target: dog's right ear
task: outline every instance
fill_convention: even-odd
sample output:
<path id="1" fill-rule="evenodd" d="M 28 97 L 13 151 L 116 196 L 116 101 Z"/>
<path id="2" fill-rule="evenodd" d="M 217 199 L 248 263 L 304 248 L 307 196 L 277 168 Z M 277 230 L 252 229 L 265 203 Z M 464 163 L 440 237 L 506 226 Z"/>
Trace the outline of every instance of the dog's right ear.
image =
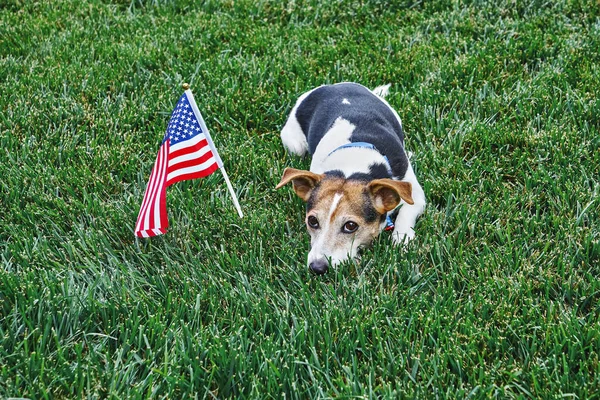
<path id="1" fill-rule="evenodd" d="M 309 171 L 300 170 L 292 168 L 286 168 L 280 181 L 276 188 L 277 190 L 291 181 L 292 182 L 293 188 L 297 195 L 305 201 L 309 199 L 311 193 L 314 188 L 322 179 L 323 175 L 313 173 Z"/>
<path id="2" fill-rule="evenodd" d="M 397 207 L 401 200 L 403 200 L 408 204 L 413 205 L 414 201 L 412 197 L 412 186 L 410 182 L 400 181 L 385 178 L 371 181 L 367 186 L 374 200 L 374 206 L 379 213 L 384 214 L 392 210 Z"/>

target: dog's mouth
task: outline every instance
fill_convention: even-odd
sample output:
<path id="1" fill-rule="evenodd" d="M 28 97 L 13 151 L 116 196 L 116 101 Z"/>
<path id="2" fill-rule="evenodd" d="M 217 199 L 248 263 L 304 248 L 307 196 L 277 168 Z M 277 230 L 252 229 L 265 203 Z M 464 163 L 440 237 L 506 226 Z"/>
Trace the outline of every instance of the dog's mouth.
<path id="1" fill-rule="evenodd" d="M 322 275 L 326 274 L 329 270 L 334 269 L 338 267 L 343 264 L 351 263 L 360 261 L 362 257 L 364 252 L 371 247 L 371 244 L 362 244 L 357 247 L 354 255 L 348 254 L 347 258 L 335 260 L 333 257 L 324 255 L 322 258 L 311 261 L 308 265 L 308 270 L 315 275 Z"/>
<path id="2" fill-rule="evenodd" d="M 356 259 L 360 259 L 362 257 L 363 253 L 366 248 L 366 246 L 359 246 L 356 251 L 356 253 L 355 257 L 352 258 Z"/>

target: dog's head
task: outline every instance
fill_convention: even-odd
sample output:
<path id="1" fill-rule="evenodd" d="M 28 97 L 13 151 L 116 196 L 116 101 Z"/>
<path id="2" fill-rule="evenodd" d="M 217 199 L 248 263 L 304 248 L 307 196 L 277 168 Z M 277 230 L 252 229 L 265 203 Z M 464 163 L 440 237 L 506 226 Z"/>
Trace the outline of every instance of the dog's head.
<path id="1" fill-rule="evenodd" d="M 306 223 L 311 239 L 311 247 L 307 261 L 308 267 L 317 274 L 324 274 L 330 265 L 335 266 L 344 260 L 356 257 L 361 248 L 367 246 L 377 237 L 384 226 L 387 213 L 397 207 L 401 200 L 413 205 L 410 183 L 387 179 L 347 179 L 342 174 L 334 173 L 316 174 L 308 171 L 286 168 L 277 189 L 291 182 L 295 193 L 307 203 Z"/>

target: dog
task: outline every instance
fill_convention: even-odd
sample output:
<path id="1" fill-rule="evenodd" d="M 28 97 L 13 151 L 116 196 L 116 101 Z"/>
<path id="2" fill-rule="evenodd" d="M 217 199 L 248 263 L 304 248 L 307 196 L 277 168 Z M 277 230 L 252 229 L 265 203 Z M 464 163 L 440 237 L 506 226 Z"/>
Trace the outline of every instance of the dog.
<path id="1" fill-rule="evenodd" d="M 320 275 L 345 260 L 356 258 L 360 250 L 373 242 L 395 214 L 393 243 L 405 244 L 415 237 L 414 226 L 418 217 L 423 213 L 426 203 L 425 194 L 416 177 L 404 146 L 404 134 L 400 117 L 385 99 L 391 85 L 380 86 L 371 90 L 360 84 L 347 82 L 331 85 L 323 85 L 300 95 L 280 133 L 283 145 L 289 153 L 302 156 L 309 152 L 312 157 L 309 171 L 286 168 L 277 189 L 291 182 L 295 193 L 306 202 L 306 225 L 311 238 L 311 248 L 307 258 L 308 267 L 314 273 Z"/>

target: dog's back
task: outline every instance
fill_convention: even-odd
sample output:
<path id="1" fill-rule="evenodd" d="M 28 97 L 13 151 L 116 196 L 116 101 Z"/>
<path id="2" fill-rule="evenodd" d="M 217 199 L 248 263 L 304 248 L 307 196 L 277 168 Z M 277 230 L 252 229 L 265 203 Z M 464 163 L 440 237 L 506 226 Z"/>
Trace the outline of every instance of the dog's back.
<path id="1" fill-rule="evenodd" d="M 380 153 L 388 158 L 394 176 L 401 180 L 404 176 L 408 165 L 408 161 L 404 149 L 404 137 L 400 119 L 393 109 L 381 98 L 365 87 L 355 83 L 342 83 L 338 84 L 322 86 L 309 93 L 297 107 L 295 116 L 307 140 L 309 153 L 313 155 L 320 143 L 324 140 L 332 140 L 325 137 L 340 118 L 350 123 L 354 128 L 349 136 L 349 142 L 354 143 L 360 142 L 372 144 Z"/>

